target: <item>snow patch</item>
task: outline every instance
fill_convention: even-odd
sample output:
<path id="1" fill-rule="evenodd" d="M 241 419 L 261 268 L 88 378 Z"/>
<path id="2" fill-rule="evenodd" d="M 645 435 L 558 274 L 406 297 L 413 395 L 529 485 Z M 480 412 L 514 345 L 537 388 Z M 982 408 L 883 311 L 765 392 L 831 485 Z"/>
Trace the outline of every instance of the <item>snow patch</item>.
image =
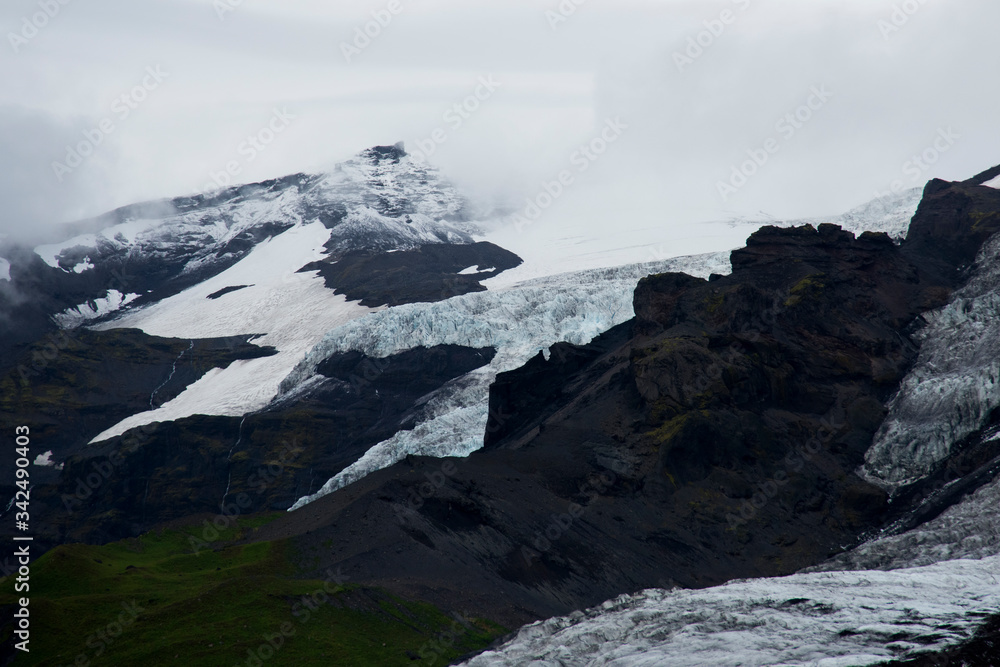
<path id="1" fill-rule="evenodd" d="M 53 462 L 51 458 L 54 452 L 50 450 L 41 454 L 36 457 L 33 463 L 37 466 L 50 467 L 55 467 L 56 465 L 54 461 Z"/>
<path id="2" fill-rule="evenodd" d="M 982 185 L 993 188 L 1000 189 L 1000 176 L 993 179 L 982 184 Z"/>
<path id="3" fill-rule="evenodd" d="M 324 245 L 331 234 L 320 222 L 294 227 L 257 245 L 246 257 L 228 270 L 177 295 L 96 326 L 98 330 L 138 328 L 150 335 L 185 339 L 264 334 L 253 342 L 261 346 L 273 346 L 279 351 L 276 355 L 258 359 L 237 361 L 224 369 L 213 369 L 174 399 L 153 410 L 129 417 L 96 437 L 92 442 L 104 440 L 145 424 L 181 419 L 196 414 L 227 416 L 240 416 L 263 408 L 276 396 L 280 382 L 330 329 L 373 311 L 354 303 L 326 288 L 318 272 L 296 273 L 301 267 L 325 257 Z M 254 285 L 230 294 L 224 300 L 210 300 L 206 297 L 230 285 L 254 283 Z"/>
<path id="4" fill-rule="evenodd" d="M 113 289 L 107 291 L 106 296 L 71 308 L 53 316 L 53 320 L 61 327 L 65 329 L 75 328 L 93 320 L 107 316 L 123 308 L 140 296 L 134 293 L 126 294 Z"/>
<path id="5" fill-rule="evenodd" d="M 9 282 L 11 278 L 10 270 L 11 266 L 10 262 L 7 259 L 0 257 L 0 280 L 5 280 Z"/>
<path id="6" fill-rule="evenodd" d="M 81 274 L 88 270 L 94 269 L 95 265 L 90 261 L 90 257 L 89 256 L 84 259 L 84 261 L 76 265 L 73 269 L 74 273 Z"/>
<path id="7" fill-rule="evenodd" d="M 65 251 L 78 247 L 96 249 L 98 242 L 97 236 L 93 234 L 87 234 L 74 237 L 66 241 L 55 244 L 41 245 L 34 248 L 34 252 L 48 265 L 53 268 L 60 269 L 59 258 Z"/>

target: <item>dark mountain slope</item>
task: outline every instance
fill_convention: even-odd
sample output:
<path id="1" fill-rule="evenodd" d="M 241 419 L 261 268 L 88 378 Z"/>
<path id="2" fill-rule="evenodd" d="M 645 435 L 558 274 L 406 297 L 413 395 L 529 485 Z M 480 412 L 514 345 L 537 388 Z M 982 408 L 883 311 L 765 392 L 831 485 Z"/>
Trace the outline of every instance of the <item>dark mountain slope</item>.
<path id="1" fill-rule="evenodd" d="M 909 240 L 897 247 L 885 235 L 865 233 L 858 239 L 834 226 L 761 230 L 733 255 L 734 274 L 708 282 L 677 274 L 648 277 L 635 292 L 636 319 L 582 348 L 556 345 L 548 362 L 540 358 L 498 379 L 492 394 L 486 449 L 463 460 L 408 459 L 266 526 L 255 539 L 295 538 L 306 571 L 337 565 L 357 579 L 451 607 L 467 607 L 507 625 L 593 605 L 618 594 L 652 586 L 707 586 L 738 577 L 779 575 L 818 562 L 853 542 L 860 534 L 893 518 L 884 493 L 854 474 L 884 415 L 884 405 L 914 360 L 918 349 L 906 334 L 921 312 L 945 304 L 984 240 L 1000 228 L 1000 192 L 972 185 L 933 182 L 912 224 Z"/>

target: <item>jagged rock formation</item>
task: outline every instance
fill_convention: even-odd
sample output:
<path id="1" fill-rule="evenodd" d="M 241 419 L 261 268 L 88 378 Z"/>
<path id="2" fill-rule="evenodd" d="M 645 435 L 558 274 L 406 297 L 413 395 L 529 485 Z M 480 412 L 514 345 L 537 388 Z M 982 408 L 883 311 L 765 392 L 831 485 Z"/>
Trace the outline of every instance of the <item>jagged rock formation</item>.
<path id="1" fill-rule="evenodd" d="M 898 385 L 918 357 L 918 346 L 910 337 L 919 314 L 947 304 L 987 238 L 1000 228 L 1000 193 L 971 184 L 931 183 L 906 241 L 897 246 L 884 234 L 851 235 L 834 226 L 762 229 L 732 255 L 733 275 L 705 281 L 675 273 L 643 279 L 635 293 L 635 320 L 614 329 L 582 348 L 562 346 L 499 378 L 491 397 L 486 449 L 458 462 L 413 457 L 304 507 L 262 531 L 259 540 L 292 536 L 307 558 L 344 567 L 362 579 L 444 604 L 465 604 L 508 623 L 583 608 L 622 593 L 652 586 L 708 586 L 737 577 L 782 575 L 828 558 L 866 531 L 895 517 L 885 492 L 855 475 Z M 363 525 L 367 538 L 362 546 L 347 537 Z"/>

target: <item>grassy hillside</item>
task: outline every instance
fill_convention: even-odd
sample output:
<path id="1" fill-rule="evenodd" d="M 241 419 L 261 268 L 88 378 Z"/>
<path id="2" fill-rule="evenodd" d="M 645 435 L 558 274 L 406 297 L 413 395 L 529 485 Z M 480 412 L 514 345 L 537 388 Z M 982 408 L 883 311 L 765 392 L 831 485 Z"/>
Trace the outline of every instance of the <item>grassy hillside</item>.
<path id="1" fill-rule="evenodd" d="M 361 586 L 333 571 L 325 581 L 296 579 L 287 542 L 238 544 L 240 537 L 273 517 L 255 516 L 224 532 L 207 548 L 192 541 L 192 536 L 203 537 L 202 527 L 168 530 L 102 546 L 64 545 L 45 554 L 31 566 L 31 653 L 14 652 L 11 625 L 2 627 L 4 657 L 14 654 L 13 665 L 176 665 L 194 666 L 327 665 L 444 665 L 459 656 L 487 645 L 505 630 L 485 621 L 448 615 L 430 605 L 401 599 L 380 590 Z M 16 599 L 13 577 L 0 581 L 0 602 L 5 620 L 11 618 Z"/>

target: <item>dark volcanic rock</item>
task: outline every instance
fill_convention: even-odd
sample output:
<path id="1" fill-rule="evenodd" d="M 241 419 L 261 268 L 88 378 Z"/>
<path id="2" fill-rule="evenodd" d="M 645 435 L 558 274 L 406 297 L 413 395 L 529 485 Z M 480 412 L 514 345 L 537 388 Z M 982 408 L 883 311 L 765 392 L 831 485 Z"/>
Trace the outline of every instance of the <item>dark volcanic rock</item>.
<path id="1" fill-rule="evenodd" d="M 237 285 L 233 286 L 229 286 L 219 290 L 207 296 L 208 299 L 213 300 L 218 299 L 226 295 L 252 286 L 249 285 Z"/>
<path id="2" fill-rule="evenodd" d="M 53 461 L 61 463 L 85 452 L 91 439 L 131 415 L 155 408 L 172 399 L 213 368 L 224 367 L 235 361 L 270 356 L 275 350 L 253 345 L 244 337 L 193 340 L 163 339 L 126 329 L 101 332 L 80 329 L 54 334 L 27 348 L 15 361 L 14 367 L 0 379 L 0 426 L 11 434 L 16 425 L 28 425 L 32 434 L 32 458 L 51 450 Z M 45 510 L 40 499 L 51 493 L 57 484 L 66 484 L 64 472 L 54 467 L 31 466 L 32 512 L 39 540 L 51 544 L 58 541 L 56 525 L 62 523 L 63 506 L 54 504 Z M 0 458 L 0 494 L 6 497 L 14 496 L 14 458 Z"/>
<path id="3" fill-rule="evenodd" d="M 336 263 L 318 262 L 304 267 L 302 271 L 318 270 L 326 285 L 351 301 L 359 300 L 366 307 L 391 306 L 420 302 L 433 302 L 472 292 L 486 291 L 479 282 L 522 264 L 521 258 L 506 250 L 487 241 L 473 244 L 426 244 L 415 249 L 386 253 L 363 250 L 348 252 L 338 257 Z M 472 266 L 479 266 L 479 272 L 460 276 L 459 272 Z"/>
<path id="4" fill-rule="evenodd" d="M 832 225 L 791 229 L 763 228 L 733 255 L 733 275 L 704 281 L 677 274 L 645 278 L 635 292 L 636 319 L 584 347 L 563 346 L 500 378 L 492 392 L 486 449 L 463 460 L 408 459 L 268 525 L 255 539 L 294 538 L 308 572 L 336 565 L 355 578 L 450 607 L 470 609 L 508 625 L 590 606 L 614 596 L 652 586 L 708 586 L 738 577 L 781 575 L 814 564 L 843 549 L 865 531 L 892 518 L 885 493 L 855 475 L 893 392 L 916 358 L 917 347 L 907 334 L 920 313 L 945 304 L 983 241 L 1000 228 L 1000 192 L 973 185 L 932 183 L 911 227 L 909 240 L 898 246 L 882 233 L 854 236 Z"/>
<path id="5" fill-rule="evenodd" d="M 47 544 L 70 541 L 102 543 L 136 535 L 160 523 L 192 515 L 219 513 L 225 498 L 231 501 L 243 493 L 248 500 L 239 513 L 288 509 L 298 498 L 314 492 L 377 443 L 419 422 L 424 398 L 453 379 L 491 362 L 495 350 L 442 346 L 429 349 L 416 348 L 385 359 L 371 359 L 355 352 L 333 356 L 319 370 L 330 379 L 307 395 L 263 412 L 240 418 L 199 416 L 141 427 L 68 456 L 62 473 L 55 472 L 32 493 L 38 524 L 45 526 Z M 42 447 L 43 436 L 35 441 Z"/>

